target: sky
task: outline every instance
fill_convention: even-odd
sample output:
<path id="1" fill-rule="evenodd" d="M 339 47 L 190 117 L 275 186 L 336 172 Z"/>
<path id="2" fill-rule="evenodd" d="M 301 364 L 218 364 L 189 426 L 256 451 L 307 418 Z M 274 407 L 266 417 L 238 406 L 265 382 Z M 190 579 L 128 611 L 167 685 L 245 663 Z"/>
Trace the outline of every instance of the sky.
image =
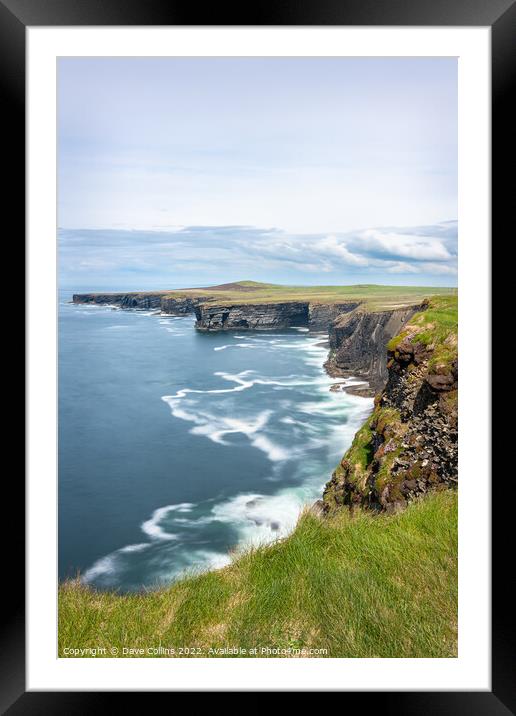
<path id="1" fill-rule="evenodd" d="M 457 285 L 457 66 L 454 58 L 60 58 L 58 66 L 58 210 L 61 287 L 145 289 L 207 284 L 243 279 L 302 284 L 385 283 L 412 285 Z"/>

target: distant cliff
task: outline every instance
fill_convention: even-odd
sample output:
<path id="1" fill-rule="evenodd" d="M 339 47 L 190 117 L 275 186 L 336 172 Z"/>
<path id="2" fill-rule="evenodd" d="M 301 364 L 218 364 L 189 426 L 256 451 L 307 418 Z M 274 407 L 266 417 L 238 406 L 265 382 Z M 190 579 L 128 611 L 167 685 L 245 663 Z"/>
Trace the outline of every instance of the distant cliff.
<path id="1" fill-rule="evenodd" d="M 305 301 L 281 301 L 252 303 L 248 301 L 244 303 L 199 303 L 195 309 L 196 319 L 196 328 L 201 331 L 242 330 L 260 330 L 283 329 L 295 326 L 304 326 L 314 330 L 327 330 L 336 317 L 355 308 L 359 303 L 353 302 L 324 304 Z"/>
<path id="2" fill-rule="evenodd" d="M 128 293 L 93 293 L 73 294 L 72 301 L 78 304 L 95 304 L 119 306 L 123 308 L 160 308 L 162 297 L 168 292 L 130 292 Z"/>
<path id="3" fill-rule="evenodd" d="M 399 307 L 374 310 L 363 300 L 336 301 L 306 300 L 291 300 L 251 301 L 249 297 L 262 289 L 254 288 L 244 284 L 228 284 L 218 287 L 167 292 L 90 293 L 73 295 L 73 303 L 92 303 L 134 309 L 155 309 L 166 315 L 188 315 L 194 313 L 196 317 L 195 328 L 202 332 L 211 332 L 237 330 L 282 330 L 292 327 L 307 327 L 313 331 L 329 332 L 330 352 L 326 367 L 330 374 L 335 376 L 356 375 L 368 381 L 360 391 L 372 393 L 383 386 L 387 378 L 387 357 L 385 345 L 420 306 L 420 302 L 408 306 L 406 301 Z M 228 285 L 231 289 L 232 300 L 221 301 L 220 297 L 227 294 Z"/>
<path id="4" fill-rule="evenodd" d="M 384 389 L 376 396 L 374 411 L 356 435 L 352 445 L 334 472 L 324 491 L 321 508 L 328 513 L 341 506 L 364 506 L 387 511 L 396 511 L 416 496 L 435 489 L 457 485 L 457 444 L 458 436 L 457 415 L 458 381 L 457 332 L 457 300 L 452 298 L 434 298 L 422 308 L 387 345 L 387 382 Z M 342 343 L 336 350 L 344 350 Z"/>
<path id="5" fill-rule="evenodd" d="M 283 329 L 295 326 L 306 326 L 313 330 L 326 331 L 337 317 L 354 309 L 360 305 L 359 301 L 334 302 L 328 303 L 304 301 L 284 301 L 256 302 L 232 300 L 222 303 L 218 300 L 220 291 L 216 289 L 196 290 L 187 289 L 183 292 L 165 292 L 89 293 L 73 295 L 73 303 L 111 305 L 126 308 L 155 308 L 168 315 L 186 315 L 196 313 L 196 328 L 201 331 L 242 330 L 266 330 Z M 237 294 L 246 296 L 251 293 L 251 289 L 243 288 Z"/>
<path id="6" fill-rule="evenodd" d="M 213 300 L 213 297 L 208 295 L 191 297 L 186 295 L 184 296 L 174 296 L 166 295 L 161 298 L 161 312 L 168 315 L 186 315 L 194 313 L 196 308 L 199 304 Z"/>
<path id="7" fill-rule="evenodd" d="M 191 296 L 177 293 L 173 295 L 168 291 L 161 292 L 138 292 L 116 293 L 92 293 L 74 294 L 72 299 L 73 303 L 82 304 L 90 304 L 111 305 L 123 308 L 142 309 L 155 308 L 168 315 L 186 315 L 194 313 L 195 308 L 199 303 L 214 300 L 213 294 Z"/>

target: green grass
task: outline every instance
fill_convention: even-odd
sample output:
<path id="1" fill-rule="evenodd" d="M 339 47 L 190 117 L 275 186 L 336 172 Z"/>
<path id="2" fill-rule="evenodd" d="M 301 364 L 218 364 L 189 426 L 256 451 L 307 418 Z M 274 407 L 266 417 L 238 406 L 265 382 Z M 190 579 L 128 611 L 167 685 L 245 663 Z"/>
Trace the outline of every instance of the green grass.
<path id="1" fill-rule="evenodd" d="M 59 654 L 64 657 L 66 648 L 105 648 L 109 657 L 114 646 L 122 657 L 124 647 L 143 649 L 146 657 L 148 647 L 189 648 L 197 651 L 179 656 L 214 656 L 209 650 L 237 646 L 248 651 L 241 656 L 268 656 L 249 652 L 252 648 L 269 647 L 286 651 L 279 655 L 296 656 L 289 649 L 324 649 L 317 656 L 340 657 L 453 657 L 457 649 L 457 497 L 454 491 L 436 492 L 410 505 L 404 513 L 388 516 L 342 510 L 326 520 L 304 512 L 294 532 L 287 538 L 272 545 L 244 552 L 224 569 L 187 578 L 170 587 L 144 593 L 125 595 L 95 591 L 73 580 L 59 587 Z"/>
<path id="2" fill-rule="evenodd" d="M 457 360 L 458 350 L 458 301 L 457 296 L 451 296 L 434 296 L 430 299 L 428 308 L 414 315 L 401 333 L 393 338 L 387 345 L 388 350 L 394 352 L 399 344 L 406 338 L 413 343 L 420 343 L 433 352 L 428 362 L 429 372 L 446 372 L 452 363 Z"/>
<path id="3" fill-rule="evenodd" d="M 281 301 L 296 301 L 307 300 L 314 303 L 330 303 L 352 301 L 362 301 L 373 310 L 392 307 L 399 307 L 417 302 L 428 296 L 435 295 L 455 295 L 456 288 L 404 286 L 360 285 L 336 286 L 292 286 L 261 283 L 250 281 L 242 281 L 213 287 L 180 290 L 167 293 L 167 297 L 208 297 L 216 303 L 263 303 Z"/>

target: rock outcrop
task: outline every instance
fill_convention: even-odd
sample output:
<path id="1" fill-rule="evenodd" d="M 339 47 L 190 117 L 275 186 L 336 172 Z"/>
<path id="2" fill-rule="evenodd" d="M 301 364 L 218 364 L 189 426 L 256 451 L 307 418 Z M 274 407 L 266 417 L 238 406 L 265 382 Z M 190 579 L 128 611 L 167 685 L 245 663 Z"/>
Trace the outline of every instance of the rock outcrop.
<path id="1" fill-rule="evenodd" d="M 341 313 L 331 325 L 329 331 L 330 353 L 325 367 L 332 376 L 343 376 L 352 375 L 366 379 L 369 383 L 371 390 L 375 392 L 383 387 L 387 380 L 387 342 L 400 331 L 401 327 L 422 307 L 418 305 L 395 309 L 372 311 L 361 305 L 348 312 Z"/>
<path id="2" fill-rule="evenodd" d="M 288 328 L 294 326 L 308 326 L 308 302 L 288 302 L 224 304 L 201 303 L 195 307 L 196 323 L 196 328 L 201 331 L 250 330 L 275 330 Z"/>
<path id="3" fill-rule="evenodd" d="M 73 303 L 82 304 L 98 304 L 119 306 L 123 308 L 160 308 L 162 296 L 167 292 L 132 292 L 130 293 L 96 293 L 74 294 L 72 299 Z"/>
<path id="4" fill-rule="evenodd" d="M 137 309 L 159 309 L 163 313 L 171 315 L 184 315 L 193 314 L 196 306 L 202 302 L 207 302 L 214 299 L 211 295 L 201 296 L 191 296 L 178 294 L 172 295 L 167 291 L 161 292 L 140 292 L 118 293 L 89 293 L 73 295 L 73 303 L 82 304 L 94 304 L 118 306 L 122 308 Z"/>
<path id="5" fill-rule="evenodd" d="M 457 394 L 458 368 L 456 316 L 456 299 L 437 299 L 431 301 L 429 310 L 418 313 L 388 345 L 387 382 L 384 389 L 376 397 L 373 413 L 356 435 L 352 445 L 326 485 L 321 506 L 327 513 L 341 506 L 359 506 L 389 511 L 400 510 L 409 500 L 430 490 L 456 486 L 457 482 Z"/>

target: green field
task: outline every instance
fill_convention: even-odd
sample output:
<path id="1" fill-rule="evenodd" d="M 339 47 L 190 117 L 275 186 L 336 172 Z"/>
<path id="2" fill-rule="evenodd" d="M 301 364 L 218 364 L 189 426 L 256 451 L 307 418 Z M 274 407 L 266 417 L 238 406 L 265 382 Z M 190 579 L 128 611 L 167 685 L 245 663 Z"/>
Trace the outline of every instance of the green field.
<path id="1" fill-rule="evenodd" d="M 285 301 L 308 301 L 316 303 L 330 303 L 352 301 L 363 301 L 373 309 L 395 307 L 413 303 L 433 295 L 456 295 L 458 289 L 454 288 L 407 286 L 388 286 L 367 284 L 344 286 L 291 286 L 261 283 L 250 281 L 241 281 L 234 283 L 203 288 L 183 289 L 167 293 L 166 297 L 203 297 L 208 296 L 217 303 L 261 303 Z"/>
<path id="2" fill-rule="evenodd" d="M 132 656 L 156 656 L 146 649 L 177 649 L 175 656 L 224 656 L 211 650 L 238 647 L 249 650 L 240 656 L 413 657 L 452 657 L 457 655 L 457 494 L 453 490 L 430 494 L 401 513 L 392 516 L 343 511 L 323 520 L 310 512 L 303 513 L 294 532 L 281 542 L 236 554 L 230 567 L 189 577 L 169 587 L 143 593 L 125 595 L 95 591 L 74 580 L 59 587 L 59 656 L 65 656 L 65 648 L 105 648 L 107 658 L 114 647 L 122 657 L 124 647 L 145 650 Z M 253 648 L 279 648 L 280 654 L 250 653 Z M 181 647 L 192 650 L 189 654 L 179 653 Z M 299 653 L 300 649 L 321 651 Z"/>

